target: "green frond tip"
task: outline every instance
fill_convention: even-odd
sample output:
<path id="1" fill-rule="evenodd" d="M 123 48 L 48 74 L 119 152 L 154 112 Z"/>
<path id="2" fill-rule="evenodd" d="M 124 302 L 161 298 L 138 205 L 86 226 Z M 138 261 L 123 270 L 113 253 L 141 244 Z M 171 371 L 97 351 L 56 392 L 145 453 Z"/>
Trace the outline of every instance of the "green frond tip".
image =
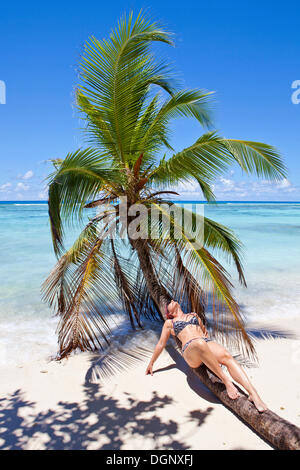
<path id="1" fill-rule="evenodd" d="M 222 141 L 227 150 L 246 173 L 255 174 L 259 177 L 264 177 L 271 180 L 280 180 L 286 178 L 287 174 L 287 171 L 280 154 L 273 146 L 259 142 L 248 141 L 232 139 L 223 139 Z"/>

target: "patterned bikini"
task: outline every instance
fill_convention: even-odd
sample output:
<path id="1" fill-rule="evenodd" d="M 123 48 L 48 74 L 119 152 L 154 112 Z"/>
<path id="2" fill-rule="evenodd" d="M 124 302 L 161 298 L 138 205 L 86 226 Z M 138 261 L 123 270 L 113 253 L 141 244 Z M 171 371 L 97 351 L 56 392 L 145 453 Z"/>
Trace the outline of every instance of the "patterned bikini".
<path id="1" fill-rule="evenodd" d="M 188 325 L 194 325 L 199 326 L 199 322 L 197 317 L 195 314 L 190 320 L 186 321 L 176 321 L 172 320 L 173 328 L 176 336 Z M 196 337 L 186 342 L 182 348 L 182 353 L 184 353 L 184 352 L 191 342 L 197 339 L 202 339 L 206 342 L 212 341 L 211 339 L 204 337 Z"/>

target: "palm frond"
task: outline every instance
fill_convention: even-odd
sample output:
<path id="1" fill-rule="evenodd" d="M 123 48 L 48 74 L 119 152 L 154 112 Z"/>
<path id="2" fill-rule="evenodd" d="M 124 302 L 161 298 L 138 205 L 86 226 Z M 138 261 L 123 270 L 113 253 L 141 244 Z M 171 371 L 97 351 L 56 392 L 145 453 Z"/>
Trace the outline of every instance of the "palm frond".
<path id="1" fill-rule="evenodd" d="M 117 186 L 120 182 L 121 174 L 114 168 L 110 167 L 107 157 L 102 155 L 96 149 L 88 149 L 84 150 L 78 150 L 73 153 L 69 153 L 55 172 L 50 175 L 49 180 L 49 193 L 48 202 L 51 230 L 54 249 L 57 255 L 61 254 L 63 247 L 63 227 L 62 218 L 67 218 L 69 222 L 74 218 L 80 217 L 86 202 L 94 199 L 101 190 L 108 184 L 113 187 L 115 182 L 116 191 L 118 190 Z"/>
<path id="2" fill-rule="evenodd" d="M 69 258 L 67 267 L 67 257 L 63 257 L 44 284 L 45 297 L 51 305 L 54 301 L 58 302 L 59 308 L 57 312 L 60 317 L 58 328 L 59 352 L 59 358 L 65 357 L 78 348 L 83 351 L 103 349 L 105 343 L 108 344 L 108 338 L 111 332 L 111 328 L 108 322 L 108 316 L 113 315 L 114 309 L 113 304 L 117 305 L 118 300 L 115 289 L 111 285 L 110 272 L 111 264 L 102 248 L 103 240 L 97 237 L 93 241 L 89 240 L 81 246 L 80 255 L 78 251 L 72 264 Z M 60 302 L 63 297 L 65 302 Z M 69 271 L 66 277 L 66 270 Z"/>
<path id="3" fill-rule="evenodd" d="M 144 134 L 140 141 L 140 149 L 148 148 L 150 143 L 153 145 L 153 143 L 156 139 L 160 140 L 164 138 L 167 142 L 168 126 L 171 120 L 180 116 L 196 118 L 202 126 L 206 127 L 212 124 L 211 110 L 210 109 L 211 102 L 210 98 L 211 92 L 207 92 L 203 90 L 182 90 L 175 93 L 157 110 L 157 114 L 152 116 L 152 122 L 149 122 L 148 128 L 144 129 Z"/>
<path id="4" fill-rule="evenodd" d="M 204 230 L 204 245 L 208 248 L 215 250 L 222 255 L 226 255 L 227 261 L 233 260 L 238 273 L 240 282 L 246 287 L 246 282 L 243 270 L 241 255 L 242 245 L 239 239 L 235 235 L 233 231 L 222 225 L 206 217 L 203 218 Z M 199 215 L 196 216 L 199 220 Z M 201 220 L 198 222 L 201 223 Z"/>
<path id="5" fill-rule="evenodd" d="M 138 300 L 136 293 L 135 285 L 132 283 L 132 279 L 136 280 L 136 265 L 131 265 L 129 275 L 125 273 L 124 266 L 124 260 L 122 264 L 121 263 L 122 257 L 121 259 L 120 253 L 116 254 L 115 244 L 113 239 L 110 240 L 112 255 L 115 281 L 118 289 L 119 295 L 123 305 L 125 311 L 129 316 L 132 328 L 135 328 L 135 320 L 139 327 L 142 327 L 140 320 L 140 314 L 137 306 Z M 133 268 L 135 268 L 133 273 Z"/>
<path id="6" fill-rule="evenodd" d="M 259 177 L 263 177 L 274 180 L 279 180 L 286 177 L 286 169 L 281 156 L 277 150 L 272 146 L 263 143 L 250 141 L 230 139 L 222 139 L 223 144 L 239 165 L 245 172 L 257 175 Z"/>
<path id="7" fill-rule="evenodd" d="M 211 254 L 204 246 L 199 247 L 199 244 L 203 243 L 203 238 L 201 241 L 201 227 L 195 234 L 194 227 L 194 218 L 182 226 L 162 205 L 156 205 L 157 209 L 165 220 L 169 222 L 171 229 L 167 228 L 167 232 L 161 234 L 157 242 L 172 251 L 176 245 L 176 247 L 186 268 L 202 287 L 203 291 L 207 292 L 211 291 L 213 308 L 214 329 L 219 332 L 221 327 L 226 333 L 226 322 L 220 320 L 225 314 L 234 320 L 234 335 L 239 346 L 244 347 L 247 354 L 254 354 L 254 348 L 251 339 L 248 335 L 244 327 L 243 321 L 239 307 L 232 295 L 232 285 L 229 279 L 229 275 L 224 268 Z M 228 252 L 228 248 L 224 240 L 219 242 L 218 247 L 224 245 Z M 172 259 L 172 255 L 170 251 L 166 256 L 168 260 Z M 174 237 L 172 227 L 177 230 L 177 237 Z M 209 234 L 212 240 L 212 231 Z M 213 234 L 216 236 L 217 229 Z M 164 225 L 168 228 L 168 223 Z M 215 246 L 215 241 L 211 242 Z"/>
<path id="8" fill-rule="evenodd" d="M 150 53 L 150 47 L 153 42 L 160 42 L 172 45 L 171 35 L 156 23 L 148 21 L 140 13 L 134 22 L 132 12 L 128 17 L 124 16 L 120 21 L 117 28 L 110 34 L 110 40 L 99 41 L 95 38 L 91 38 L 89 42 L 85 44 L 85 51 L 80 66 L 80 72 L 83 83 L 80 87 L 80 96 L 85 96 L 96 112 L 92 118 L 92 123 L 95 123 L 97 112 L 101 117 L 102 121 L 106 123 L 109 136 L 112 136 L 117 148 L 118 157 L 125 165 L 130 153 L 130 147 L 132 139 L 132 134 L 147 97 L 150 85 L 155 84 L 172 93 L 172 85 L 168 78 L 168 66 L 156 63 Z"/>
<path id="9" fill-rule="evenodd" d="M 216 202 L 216 197 L 213 191 L 213 189 L 211 185 L 207 182 L 202 179 L 196 178 L 195 178 L 199 185 L 203 195 L 206 200 L 207 201 L 213 203 L 211 202 Z"/>
<path id="10" fill-rule="evenodd" d="M 286 176 L 286 172 L 284 164 L 281 157 L 274 147 L 262 143 L 221 138 L 214 132 L 209 132 L 201 136 L 193 145 L 174 155 L 167 160 L 162 158 L 157 168 L 151 174 L 151 180 L 154 184 L 163 185 L 173 185 L 183 181 L 196 180 L 199 184 L 204 196 L 208 201 L 214 200 L 214 196 L 211 186 L 211 182 L 226 171 L 232 163 L 238 163 L 242 170 L 247 173 L 251 173 L 271 179 L 281 179 Z"/>
<path id="11" fill-rule="evenodd" d="M 155 184 L 173 185 L 185 180 L 195 179 L 199 182 L 202 181 L 208 190 L 208 184 L 213 181 L 216 177 L 224 172 L 229 165 L 232 159 L 229 155 L 226 149 L 222 144 L 220 138 L 213 132 L 208 132 L 200 137 L 193 145 L 174 155 L 167 160 L 162 159 L 156 169 L 153 170 L 150 179 Z"/>
<path id="12" fill-rule="evenodd" d="M 85 204 L 84 208 L 94 208 L 99 206 L 108 204 L 116 200 L 119 197 L 116 195 L 106 195 L 106 196 L 86 204 Z"/>

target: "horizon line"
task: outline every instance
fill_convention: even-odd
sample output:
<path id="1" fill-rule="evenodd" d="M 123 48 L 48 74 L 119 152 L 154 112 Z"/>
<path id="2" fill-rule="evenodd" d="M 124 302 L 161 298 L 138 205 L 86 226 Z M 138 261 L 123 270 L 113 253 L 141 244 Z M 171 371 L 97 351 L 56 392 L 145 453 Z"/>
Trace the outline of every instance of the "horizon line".
<path id="1" fill-rule="evenodd" d="M 213 204 L 224 203 L 274 203 L 299 204 L 300 202 L 300 201 L 290 201 L 282 200 L 284 201 L 276 200 L 218 200 L 214 201 L 198 200 L 188 199 L 190 200 L 183 200 L 180 199 L 176 200 L 169 200 L 172 202 L 176 203 L 180 202 L 193 203 Z M 21 204 L 24 203 L 35 203 L 46 204 L 49 202 L 46 200 L 0 200 L 0 204 L 17 203 Z"/>

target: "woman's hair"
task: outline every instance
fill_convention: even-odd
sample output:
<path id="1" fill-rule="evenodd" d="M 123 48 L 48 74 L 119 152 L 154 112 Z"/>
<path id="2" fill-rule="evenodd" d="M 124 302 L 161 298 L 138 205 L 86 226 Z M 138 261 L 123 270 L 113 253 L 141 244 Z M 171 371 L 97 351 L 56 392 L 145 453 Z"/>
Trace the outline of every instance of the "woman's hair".
<path id="1" fill-rule="evenodd" d="M 168 312 L 168 308 L 166 304 L 165 308 L 166 316 L 167 319 L 172 319 L 175 317 L 170 313 Z"/>

